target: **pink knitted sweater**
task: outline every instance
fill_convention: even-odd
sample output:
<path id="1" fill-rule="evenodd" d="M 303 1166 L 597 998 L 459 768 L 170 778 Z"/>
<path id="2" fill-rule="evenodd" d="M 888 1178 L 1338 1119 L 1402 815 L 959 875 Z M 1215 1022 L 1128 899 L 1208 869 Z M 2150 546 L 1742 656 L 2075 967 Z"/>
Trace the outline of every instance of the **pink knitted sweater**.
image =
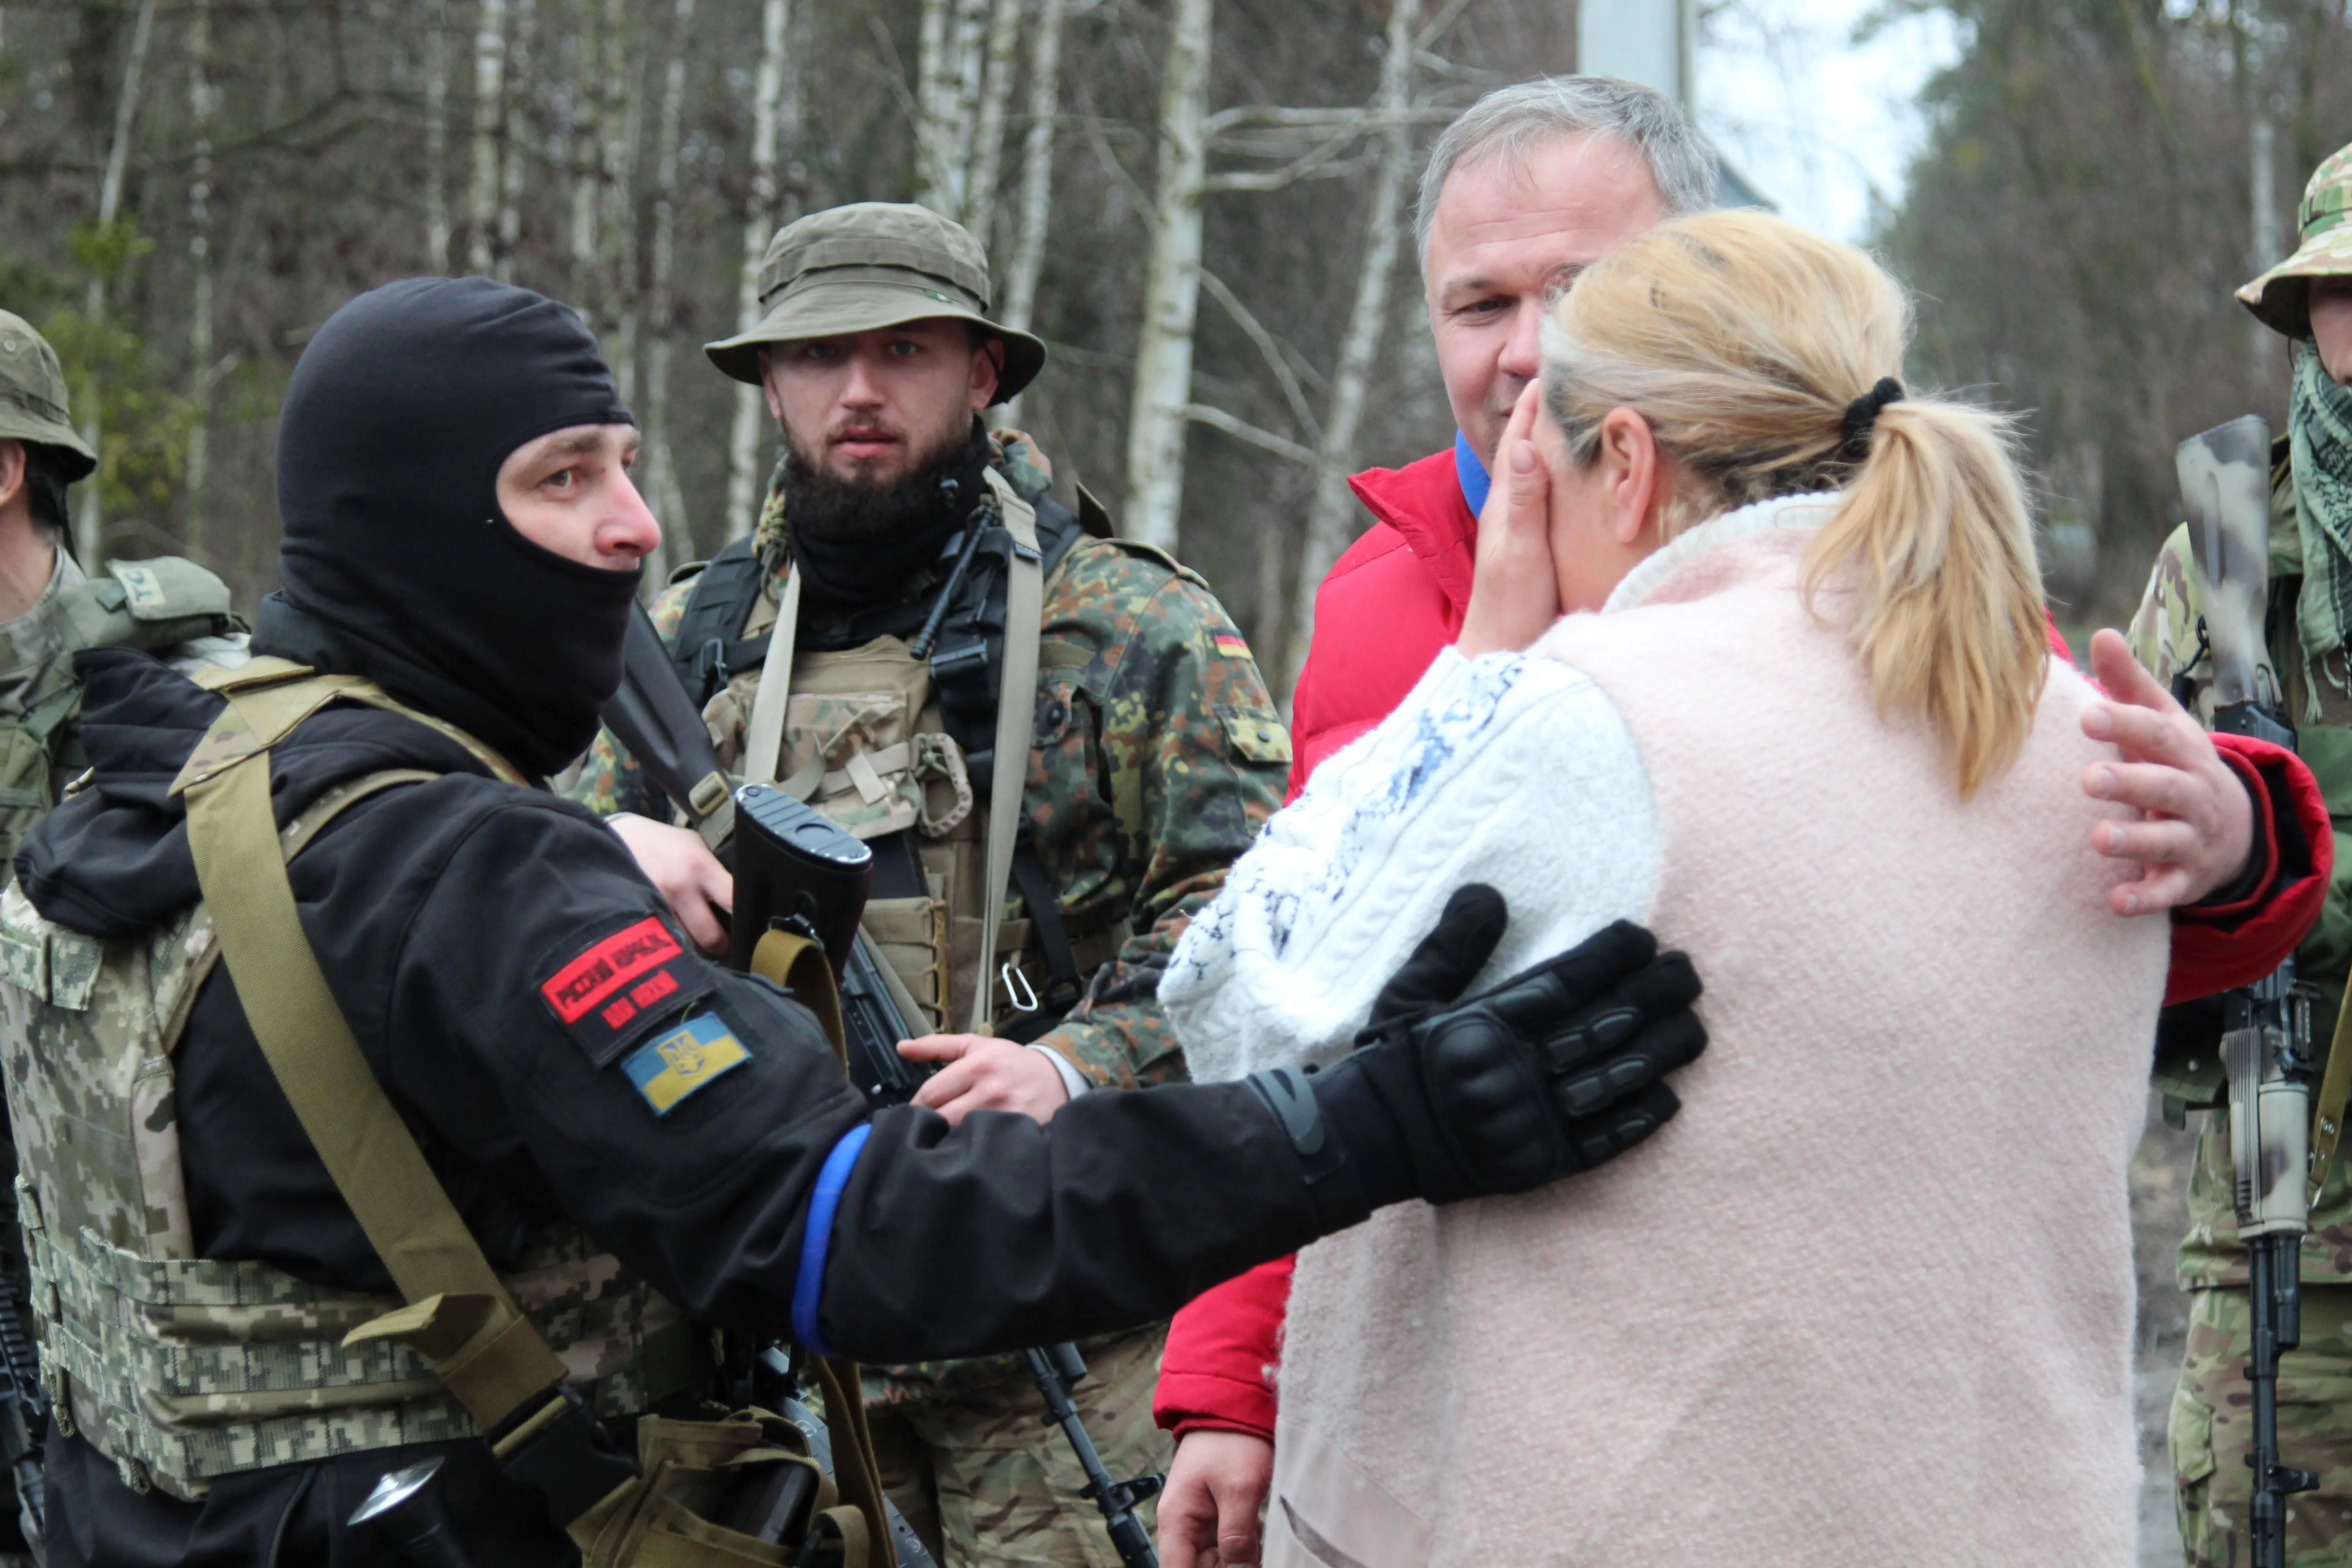
<path id="1" fill-rule="evenodd" d="M 2168 945 L 2164 923 L 2106 915 L 2102 894 L 2120 871 L 2091 850 L 2082 769 L 2106 751 L 2079 733 L 2088 685 L 2057 666 L 2016 766 L 1963 805 L 1922 724 L 1881 721 L 1844 637 L 1806 613 L 1797 573 L 1821 509 L 1770 502 L 1701 526 L 1638 570 L 1601 614 L 1567 617 L 1524 658 L 1517 687 L 1551 694 L 1468 724 L 1471 686 L 1511 662 L 1444 660 L 1404 707 L 1277 821 L 1177 960 L 1169 992 L 1180 1028 L 1202 1033 L 1211 1072 L 1329 1054 L 1448 887 L 1477 877 L 1501 885 L 1514 911 L 1513 968 L 1625 914 L 1690 952 L 1706 983 L 1710 1052 L 1677 1079 L 1684 1112 L 1647 1145 L 1597 1173 L 1519 1199 L 1394 1208 L 1302 1254 L 1289 1316 L 1267 1546 L 1269 1566 L 1564 1563 L 1582 1568 L 1789 1568 L 2131 1563 L 2137 1472 L 2128 1378 L 2133 1300 L 2126 1190 Z M 1253 939 L 1249 901 L 1270 899 L 1285 853 L 1294 856 L 1276 942 Z M 1580 782 L 1573 758 L 1632 756 Z M 1300 907 L 1296 866 L 1324 868 Z M 1395 853 L 1370 852 L 1402 810 Z"/>

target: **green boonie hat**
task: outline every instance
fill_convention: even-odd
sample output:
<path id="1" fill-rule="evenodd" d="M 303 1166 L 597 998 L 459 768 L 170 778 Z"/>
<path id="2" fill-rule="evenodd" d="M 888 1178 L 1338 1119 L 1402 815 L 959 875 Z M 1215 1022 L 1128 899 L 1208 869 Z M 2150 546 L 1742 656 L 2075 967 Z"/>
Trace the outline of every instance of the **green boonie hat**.
<path id="1" fill-rule="evenodd" d="M 2352 274 L 2352 146 L 2346 146 L 2325 160 L 2312 174 L 2298 208 L 2301 246 L 2292 257 L 2237 290 L 2237 297 L 2265 324 L 2290 337 L 2302 338 L 2310 334 L 2308 302 L 2311 279 Z"/>
<path id="2" fill-rule="evenodd" d="M 58 359 L 47 341 L 19 316 L 0 310 L 0 437 L 58 448 L 67 483 L 85 479 L 98 465 L 94 452 L 70 424 L 66 381 Z"/>
<path id="3" fill-rule="evenodd" d="M 768 313 L 754 327 L 731 338 L 706 344 L 706 353 L 719 370 L 741 382 L 760 384 L 759 345 L 854 333 L 927 319 L 960 319 L 976 322 L 1003 340 L 1005 362 L 994 402 L 1015 397 L 1042 369 L 1046 353 L 1043 341 L 990 320 L 990 280 L 986 254 L 979 241 L 960 225 L 919 205 L 859 202 L 809 215 L 780 229 L 770 242 L 758 276 L 759 300 Z"/>

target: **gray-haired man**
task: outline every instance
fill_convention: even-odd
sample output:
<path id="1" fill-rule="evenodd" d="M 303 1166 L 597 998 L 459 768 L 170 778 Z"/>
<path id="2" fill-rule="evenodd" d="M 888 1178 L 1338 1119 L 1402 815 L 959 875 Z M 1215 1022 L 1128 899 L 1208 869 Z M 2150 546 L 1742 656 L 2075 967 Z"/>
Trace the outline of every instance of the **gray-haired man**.
<path id="1" fill-rule="evenodd" d="M 1718 168 L 1713 147 L 1670 100 L 1640 85 L 1604 77 L 1537 79 L 1495 91 L 1467 109 L 1437 140 L 1421 184 L 1418 228 L 1427 313 L 1458 435 L 1452 447 L 1396 469 L 1369 469 L 1349 482 L 1377 521 L 1336 563 L 1318 588 L 1310 650 L 1293 697 L 1293 795 L 1321 761 L 1380 722 L 1459 632 L 1468 599 L 1490 468 L 1515 403 L 1539 371 L 1539 323 L 1580 272 L 1641 231 L 1715 205 Z M 2118 913 L 2179 910 L 2175 970 L 2267 972 L 2292 946 L 2301 926 L 2245 911 L 2284 911 L 2311 889 L 2254 847 L 2250 795 L 2202 731 L 2137 668 L 2112 632 L 2094 645 L 2095 671 L 2119 700 L 2097 710 L 2129 764 L 2084 787 L 2143 809 L 2150 818 L 2096 842 L 2101 852 L 2143 861 L 2146 872 L 2116 893 Z M 1201 1298 L 1176 1316 L 1165 1349 L 1154 1415 L 1181 1439 L 1159 1513 L 1160 1552 L 1172 1568 L 1257 1561 L 1260 1510 L 1271 1488 L 1276 1367 L 1291 1265 L 1286 1259 L 1257 1268 Z M 1278 1501 L 1265 1511 L 1274 1561 L 1310 1561 Z M 2228 883 L 2226 908 L 2187 909 Z"/>

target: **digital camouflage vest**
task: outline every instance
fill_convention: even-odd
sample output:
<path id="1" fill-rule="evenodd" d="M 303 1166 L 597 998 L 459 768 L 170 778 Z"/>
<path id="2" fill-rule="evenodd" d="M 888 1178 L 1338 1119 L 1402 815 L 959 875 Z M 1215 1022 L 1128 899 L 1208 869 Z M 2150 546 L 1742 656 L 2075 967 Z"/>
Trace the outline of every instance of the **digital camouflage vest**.
<path id="1" fill-rule="evenodd" d="M 13 885 L 0 899 L 0 1047 L 20 1169 L 16 1195 L 26 1235 L 43 1377 L 61 1430 L 79 1433 L 114 1460 L 128 1485 L 193 1500 L 220 1476 L 356 1451 L 470 1436 L 478 1427 L 417 1352 L 395 1338 L 343 1345 L 347 1331 L 399 1309 L 401 1299 L 321 1288 L 260 1262 L 200 1258 L 191 1232 L 174 1114 L 173 1054 L 221 947 L 207 908 L 200 903 L 144 940 L 101 942 L 44 920 Z M 691 1368 L 690 1334 L 675 1310 L 572 1226 L 544 1232 L 503 1282 L 598 1415 L 633 1414 Z M 281 831 L 290 858 L 338 811 L 378 788 L 425 776 L 405 772 L 339 785 Z"/>
<path id="2" fill-rule="evenodd" d="M 75 652 L 89 647 L 127 647 L 162 654 L 238 629 L 226 584 L 201 566 L 179 557 L 107 562 L 107 574 L 89 580 L 70 556 L 59 551 L 53 580 L 41 599 L 24 615 L 0 627 L 0 862 L 11 860 L 21 839 L 56 803 L 65 784 L 86 766 L 79 734 L 80 689 L 70 662 Z"/>

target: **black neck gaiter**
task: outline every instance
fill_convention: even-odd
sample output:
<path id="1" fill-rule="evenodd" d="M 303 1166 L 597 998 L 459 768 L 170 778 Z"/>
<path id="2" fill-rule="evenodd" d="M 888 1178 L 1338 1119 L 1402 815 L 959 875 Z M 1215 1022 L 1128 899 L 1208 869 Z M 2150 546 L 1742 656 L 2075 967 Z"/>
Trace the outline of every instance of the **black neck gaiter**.
<path id="1" fill-rule="evenodd" d="M 631 423 L 592 335 L 571 309 L 527 289 L 480 279 L 416 279 L 389 285 L 354 299 L 327 321 L 302 353 L 283 401 L 278 461 L 284 610 L 264 608 L 255 648 L 369 677 L 402 700 L 460 726 L 534 775 L 553 774 L 593 741 L 600 707 L 618 687 L 625 627 L 641 574 L 575 563 L 528 541 L 507 521 L 496 499 L 496 474 L 506 457 L 537 437 L 578 425 Z"/>
<path id="2" fill-rule="evenodd" d="M 897 480 L 879 485 L 843 480 L 806 461 L 796 447 L 787 443 L 784 479 L 784 516 L 793 559 L 804 575 L 804 591 L 820 605 L 854 609 L 886 602 L 937 559 L 948 537 L 959 529 L 985 494 L 984 470 L 993 452 L 984 427 L 976 418 L 966 442 L 941 450 Z"/>

